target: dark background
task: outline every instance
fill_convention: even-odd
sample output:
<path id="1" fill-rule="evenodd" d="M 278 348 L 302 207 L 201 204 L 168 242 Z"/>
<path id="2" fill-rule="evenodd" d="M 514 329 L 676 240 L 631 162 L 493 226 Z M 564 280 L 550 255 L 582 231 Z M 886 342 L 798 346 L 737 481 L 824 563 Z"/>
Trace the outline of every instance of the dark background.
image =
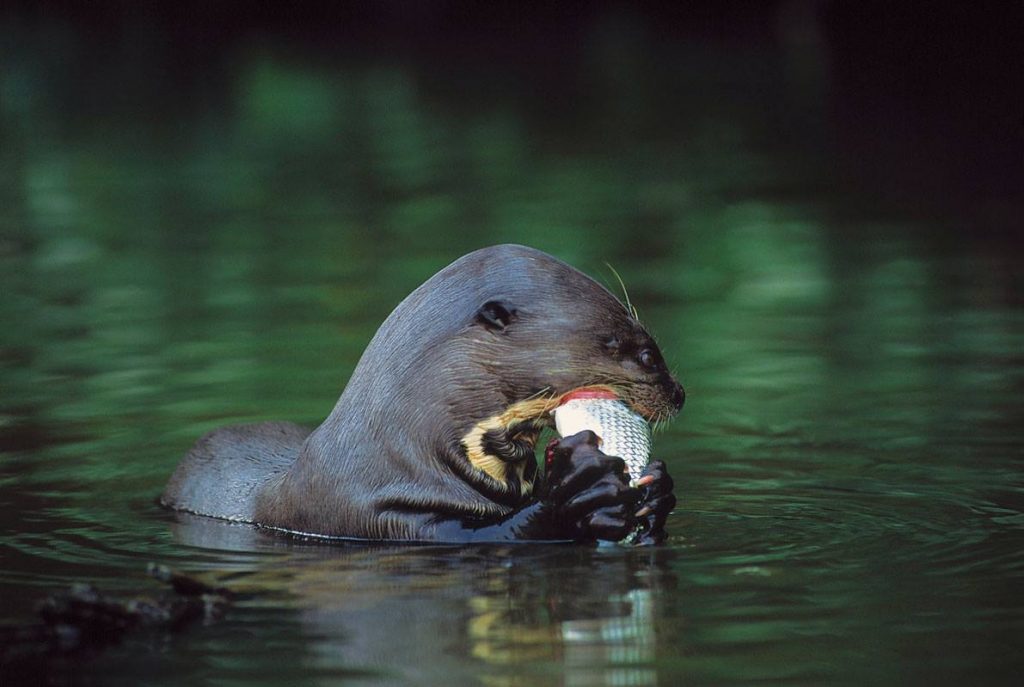
<path id="1" fill-rule="evenodd" d="M 1024 184 L 1024 60 L 1020 42 L 1024 27 L 1024 7 L 1014 2 L 947 3 L 833 2 L 554 2 L 207 2 L 141 3 L 125 2 L 8 2 L 1 11 L 5 65 L 24 58 L 25 47 L 41 40 L 50 46 L 27 89 L 51 89 L 68 115 L 81 119 L 128 116 L 135 127 L 175 127 L 188 113 L 221 108 L 241 52 L 259 46 L 287 59 L 330 68 L 398 64 L 412 71 L 418 88 L 440 102 L 471 111 L 511 107 L 527 120 L 536 136 L 557 141 L 592 123 L 598 109 L 622 121 L 620 135 L 608 145 L 629 146 L 667 135 L 665 122 L 680 121 L 672 133 L 685 140 L 693 108 L 743 110 L 761 145 L 814 157 L 829 180 L 915 210 L 915 206 L 979 217 L 969 233 L 1015 233 Z M 595 36 L 612 54 L 600 58 L 635 88 L 634 102 L 609 103 L 601 97 L 609 75 L 592 73 Z M 701 78 L 725 72 L 731 79 Z"/>

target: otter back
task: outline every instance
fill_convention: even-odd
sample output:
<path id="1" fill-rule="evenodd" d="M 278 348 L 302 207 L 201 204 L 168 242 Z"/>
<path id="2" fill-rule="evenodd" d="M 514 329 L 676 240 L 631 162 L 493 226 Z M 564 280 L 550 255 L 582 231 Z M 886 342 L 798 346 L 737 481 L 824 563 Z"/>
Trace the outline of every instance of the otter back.
<path id="1" fill-rule="evenodd" d="M 312 430 L 292 423 L 266 422 L 255 424 L 226 427 L 212 431 L 200 439 L 177 467 L 160 499 L 162 505 L 178 510 L 241 522 L 255 522 L 255 498 L 262 487 L 282 474 L 294 463 L 302 443 Z"/>

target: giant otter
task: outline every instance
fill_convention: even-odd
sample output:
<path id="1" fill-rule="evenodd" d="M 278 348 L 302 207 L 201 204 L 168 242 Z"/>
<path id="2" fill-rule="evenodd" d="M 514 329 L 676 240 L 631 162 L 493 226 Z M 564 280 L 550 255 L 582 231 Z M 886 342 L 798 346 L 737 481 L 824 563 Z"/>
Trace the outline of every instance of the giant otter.
<path id="1" fill-rule="evenodd" d="M 574 268 L 539 251 L 513 244 L 476 250 L 444 268 L 405 298 L 377 330 L 331 414 L 314 431 L 289 423 L 265 423 L 219 429 L 200 439 L 179 465 L 160 499 L 165 507 L 302 534 L 375 540 L 482 542 L 526 540 L 618 540 L 640 527 L 639 541 L 652 544 L 665 538 L 664 521 L 676 502 L 663 462 L 653 461 L 637 484 L 630 486 L 621 459 L 601 454 L 597 437 L 588 431 L 550 442 L 545 454 L 547 467 L 542 476 L 537 469 L 533 446 L 560 397 L 583 386 L 609 389 L 651 422 L 670 418 L 682 407 L 684 396 L 648 332 L 609 291 Z"/>

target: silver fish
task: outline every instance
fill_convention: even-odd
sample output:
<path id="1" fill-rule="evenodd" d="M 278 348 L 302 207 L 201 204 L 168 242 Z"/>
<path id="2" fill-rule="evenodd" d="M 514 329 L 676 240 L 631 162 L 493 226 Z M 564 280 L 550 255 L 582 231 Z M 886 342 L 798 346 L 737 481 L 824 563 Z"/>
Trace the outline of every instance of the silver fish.
<path id="1" fill-rule="evenodd" d="M 579 398 L 570 400 L 553 410 L 556 428 L 560 436 L 565 437 L 586 429 L 593 431 L 601 440 L 600 448 L 605 454 L 622 458 L 626 463 L 632 482 L 638 480 L 650 459 L 651 438 L 648 423 L 620 400 L 607 398 Z"/>

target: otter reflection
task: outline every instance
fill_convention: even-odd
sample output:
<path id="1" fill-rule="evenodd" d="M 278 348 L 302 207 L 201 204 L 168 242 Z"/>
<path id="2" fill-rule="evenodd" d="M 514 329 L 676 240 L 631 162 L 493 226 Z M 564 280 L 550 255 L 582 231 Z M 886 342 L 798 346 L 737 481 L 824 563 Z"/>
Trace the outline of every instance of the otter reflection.
<path id="1" fill-rule="evenodd" d="M 309 544 L 201 518 L 180 515 L 173 531 L 182 544 L 253 553 L 275 553 L 261 566 L 248 556 L 246 586 L 289 597 L 308 648 L 304 662 L 317 672 L 369 671 L 377 682 L 509 685 L 568 684 L 655 685 L 653 666 L 666 643 L 658 638 L 656 618 L 663 592 L 677 583 L 670 564 L 677 552 L 670 548 L 600 548 L 549 545 L 473 547 Z"/>

